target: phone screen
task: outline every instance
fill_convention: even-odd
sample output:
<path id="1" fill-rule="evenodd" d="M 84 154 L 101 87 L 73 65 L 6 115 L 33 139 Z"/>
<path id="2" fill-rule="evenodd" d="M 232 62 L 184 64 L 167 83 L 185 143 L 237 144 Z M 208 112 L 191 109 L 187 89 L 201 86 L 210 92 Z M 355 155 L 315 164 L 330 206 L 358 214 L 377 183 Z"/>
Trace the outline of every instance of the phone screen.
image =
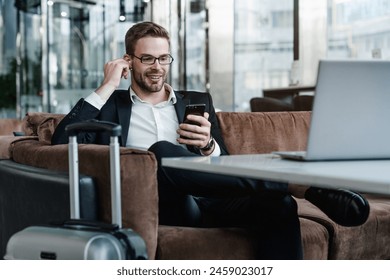
<path id="1" fill-rule="evenodd" d="M 186 108 L 183 122 L 185 123 L 199 125 L 198 123 L 187 120 L 187 117 L 189 114 L 203 116 L 205 111 L 205 104 L 188 104 L 190 105 L 186 105 Z"/>

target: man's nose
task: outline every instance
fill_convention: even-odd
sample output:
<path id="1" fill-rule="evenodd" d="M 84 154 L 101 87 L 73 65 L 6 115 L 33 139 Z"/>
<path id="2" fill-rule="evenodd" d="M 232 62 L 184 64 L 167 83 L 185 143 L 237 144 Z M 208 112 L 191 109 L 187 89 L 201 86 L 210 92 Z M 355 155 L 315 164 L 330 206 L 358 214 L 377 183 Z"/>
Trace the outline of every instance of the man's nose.
<path id="1" fill-rule="evenodd" d="M 156 58 L 153 64 L 152 63 L 152 68 L 161 68 L 162 67 L 158 59 Z"/>

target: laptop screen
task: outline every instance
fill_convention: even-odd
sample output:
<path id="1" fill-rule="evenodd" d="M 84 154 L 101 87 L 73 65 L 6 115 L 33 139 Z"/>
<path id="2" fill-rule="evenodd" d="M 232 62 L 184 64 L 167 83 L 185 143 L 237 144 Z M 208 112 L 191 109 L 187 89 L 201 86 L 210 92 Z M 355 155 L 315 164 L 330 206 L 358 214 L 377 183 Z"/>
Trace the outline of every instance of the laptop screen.
<path id="1" fill-rule="evenodd" d="M 390 117 L 390 61 L 380 60 L 320 60 L 314 102 L 307 149 L 307 157 L 311 159 L 365 159 L 390 158 L 390 128 L 388 124 Z"/>

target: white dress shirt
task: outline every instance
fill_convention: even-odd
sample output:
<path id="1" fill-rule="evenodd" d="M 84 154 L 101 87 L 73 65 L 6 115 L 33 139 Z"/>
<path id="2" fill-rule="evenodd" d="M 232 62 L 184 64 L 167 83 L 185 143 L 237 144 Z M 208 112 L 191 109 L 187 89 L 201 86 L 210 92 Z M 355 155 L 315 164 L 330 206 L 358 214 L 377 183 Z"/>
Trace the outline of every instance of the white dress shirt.
<path id="1" fill-rule="evenodd" d="M 146 150 L 153 144 L 158 141 L 165 140 L 178 145 L 182 145 L 185 149 L 187 145 L 179 144 L 176 139 L 180 136 L 175 132 L 178 128 L 179 124 L 174 106 L 176 102 L 176 97 L 172 87 L 165 83 L 165 88 L 169 95 L 168 100 L 154 105 L 139 98 L 134 91 L 130 87 L 130 97 L 133 104 L 129 130 L 126 146 L 128 147 Z M 96 108 L 100 110 L 106 102 L 98 95 L 94 91 L 84 100 Z M 220 146 L 215 141 L 215 147 L 213 153 L 209 156 L 220 156 Z"/>

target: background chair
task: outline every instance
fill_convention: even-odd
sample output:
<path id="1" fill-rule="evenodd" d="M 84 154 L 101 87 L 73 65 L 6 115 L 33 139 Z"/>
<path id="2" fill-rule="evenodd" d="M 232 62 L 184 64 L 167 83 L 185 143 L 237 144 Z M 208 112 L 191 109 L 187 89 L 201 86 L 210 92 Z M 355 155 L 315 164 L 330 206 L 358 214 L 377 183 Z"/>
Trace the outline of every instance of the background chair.
<path id="1" fill-rule="evenodd" d="M 306 95 L 298 95 L 293 98 L 291 103 L 274 98 L 266 97 L 255 97 L 250 100 L 250 107 L 252 112 L 266 112 L 289 111 L 311 111 L 313 103 L 314 96 Z"/>
<path id="2" fill-rule="evenodd" d="M 250 107 L 252 112 L 266 112 L 287 111 L 292 111 L 293 109 L 293 105 L 284 101 L 279 100 L 274 98 L 264 97 L 255 97 L 250 100 Z"/>
<path id="3" fill-rule="evenodd" d="M 313 106 L 314 96 L 310 95 L 298 95 L 293 98 L 293 104 L 292 104 L 295 111 L 311 111 Z"/>

